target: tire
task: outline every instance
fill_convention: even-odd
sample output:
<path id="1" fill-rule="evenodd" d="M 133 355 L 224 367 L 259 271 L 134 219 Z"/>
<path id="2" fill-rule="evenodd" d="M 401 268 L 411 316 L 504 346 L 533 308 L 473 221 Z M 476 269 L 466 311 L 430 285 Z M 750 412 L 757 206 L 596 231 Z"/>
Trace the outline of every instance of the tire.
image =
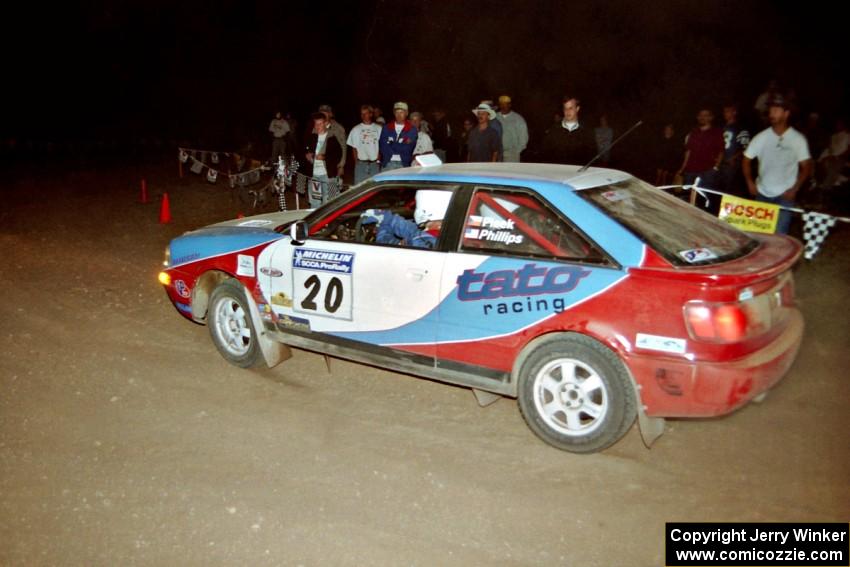
<path id="1" fill-rule="evenodd" d="M 210 299 L 207 323 L 212 341 L 221 355 L 230 363 L 241 368 L 253 368 L 261 365 L 264 361 L 250 313 L 243 286 L 235 278 L 222 281 L 214 290 Z"/>
<path id="2" fill-rule="evenodd" d="M 518 404 L 523 417 L 530 428 L 541 440 L 559 449 L 577 453 L 590 453 L 600 451 L 612 445 L 624 436 L 636 418 L 636 401 L 631 379 L 617 355 L 599 342 L 580 334 L 570 334 L 544 343 L 536 347 L 525 361 L 519 373 Z"/>

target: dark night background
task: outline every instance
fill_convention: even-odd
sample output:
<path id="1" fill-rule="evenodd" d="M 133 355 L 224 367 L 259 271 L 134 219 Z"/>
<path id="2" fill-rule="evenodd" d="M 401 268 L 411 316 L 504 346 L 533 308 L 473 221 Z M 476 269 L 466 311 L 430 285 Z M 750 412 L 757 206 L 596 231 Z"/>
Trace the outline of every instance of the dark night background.
<path id="1" fill-rule="evenodd" d="M 322 102 L 330 103 L 347 130 L 358 121 L 358 105 L 370 101 L 389 111 L 394 100 L 407 99 L 413 109 L 428 110 L 440 103 L 456 123 L 482 99 L 511 93 L 515 109 L 526 117 L 537 140 L 567 91 L 580 95 L 584 119 L 606 112 L 620 133 L 640 118 L 647 123 L 626 145 L 633 152 L 667 120 L 676 122 L 682 135 L 692 124 L 698 106 L 705 103 L 717 109 L 727 100 L 737 100 L 746 112 L 771 77 L 796 90 L 802 111 L 817 110 L 829 118 L 844 110 L 848 101 L 845 24 L 827 4 L 809 3 L 792 6 L 770 2 L 536 2 L 368 1 L 338 5 L 327 3 L 206 1 L 161 2 L 156 0 L 46 5 L 31 2 L 9 8 L 4 18 L 5 101 L 0 139 L 40 147 L 47 143 L 132 145 L 144 138 L 192 144 L 213 149 L 230 149 L 251 140 L 265 142 L 267 126 L 275 107 L 293 112 L 301 123 Z"/>

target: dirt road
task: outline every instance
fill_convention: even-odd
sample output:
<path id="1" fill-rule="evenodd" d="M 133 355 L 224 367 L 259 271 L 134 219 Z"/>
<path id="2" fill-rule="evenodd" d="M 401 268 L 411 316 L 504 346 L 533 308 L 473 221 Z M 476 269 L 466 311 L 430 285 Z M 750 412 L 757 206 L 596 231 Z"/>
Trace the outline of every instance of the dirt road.
<path id="1" fill-rule="evenodd" d="M 839 227 L 816 260 L 796 270 L 797 291 L 808 325 L 798 363 L 765 401 L 721 419 L 670 422 L 666 434 L 648 451 L 636 431 L 602 454 L 579 457 L 541 444 L 526 427 L 512 399 L 479 409 L 470 391 L 336 360 L 329 375 L 321 356 L 301 351 L 276 369 L 257 372 L 237 370 L 218 356 L 204 327 L 186 322 L 167 301 L 155 278 L 166 242 L 184 230 L 233 216 L 240 211 L 222 180 L 214 187 L 194 177 L 179 181 L 171 163 L 167 166 L 111 168 L 88 172 L 21 175 L 1 190 L 0 227 L 0 563 L 4 565 L 610 565 L 663 566 L 664 521 L 847 521 L 850 508 L 848 381 L 850 226 Z M 138 182 L 145 175 L 152 199 L 168 190 L 174 223 L 157 224 L 158 204 L 138 204 Z"/>

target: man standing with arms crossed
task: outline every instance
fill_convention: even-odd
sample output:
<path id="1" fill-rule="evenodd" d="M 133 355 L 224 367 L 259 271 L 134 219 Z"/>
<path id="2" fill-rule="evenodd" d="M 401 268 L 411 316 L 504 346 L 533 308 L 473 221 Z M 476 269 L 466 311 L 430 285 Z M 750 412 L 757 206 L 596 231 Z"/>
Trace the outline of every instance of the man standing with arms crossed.
<path id="1" fill-rule="evenodd" d="M 410 166 L 413 158 L 413 152 L 418 139 L 418 132 L 414 125 L 407 119 L 408 113 L 408 105 L 404 102 L 396 102 L 393 107 L 394 121 L 384 125 L 380 136 L 379 145 L 381 164 L 381 170 L 388 170 Z"/>
<path id="2" fill-rule="evenodd" d="M 768 102 L 768 119 L 771 126 L 755 136 L 745 151 L 742 164 L 744 177 L 750 194 L 760 201 L 790 207 L 794 205 L 796 194 L 810 176 L 812 171 L 812 162 L 807 142 L 804 136 L 789 125 L 790 104 L 784 97 L 777 95 Z M 781 210 L 776 232 L 782 234 L 787 234 L 790 226 L 791 211 Z M 751 162 L 754 159 L 758 159 L 758 177 L 753 181 Z"/>

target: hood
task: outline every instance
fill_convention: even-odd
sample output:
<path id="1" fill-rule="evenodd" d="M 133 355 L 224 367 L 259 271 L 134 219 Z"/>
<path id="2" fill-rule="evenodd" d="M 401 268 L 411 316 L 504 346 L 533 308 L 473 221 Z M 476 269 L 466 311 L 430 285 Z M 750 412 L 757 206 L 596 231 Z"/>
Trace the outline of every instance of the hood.
<path id="1" fill-rule="evenodd" d="M 265 214 L 225 221 L 188 232 L 170 242 L 170 267 L 179 266 L 221 255 L 247 250 L 278 239 L 283 236 L 276 228 L 285 226 L 306 216 L 311 211 L 300 210 Z"/>
<path id="2" fill-rule="evenodd" d="M 300 210 L 275 212 L 223 221 L 203 228 L 220 227 L 229 227 L 260 228 L 273 230 L 277 227 L 283 226 L 306 217 L 313 210 L 303 209 Z"/>

